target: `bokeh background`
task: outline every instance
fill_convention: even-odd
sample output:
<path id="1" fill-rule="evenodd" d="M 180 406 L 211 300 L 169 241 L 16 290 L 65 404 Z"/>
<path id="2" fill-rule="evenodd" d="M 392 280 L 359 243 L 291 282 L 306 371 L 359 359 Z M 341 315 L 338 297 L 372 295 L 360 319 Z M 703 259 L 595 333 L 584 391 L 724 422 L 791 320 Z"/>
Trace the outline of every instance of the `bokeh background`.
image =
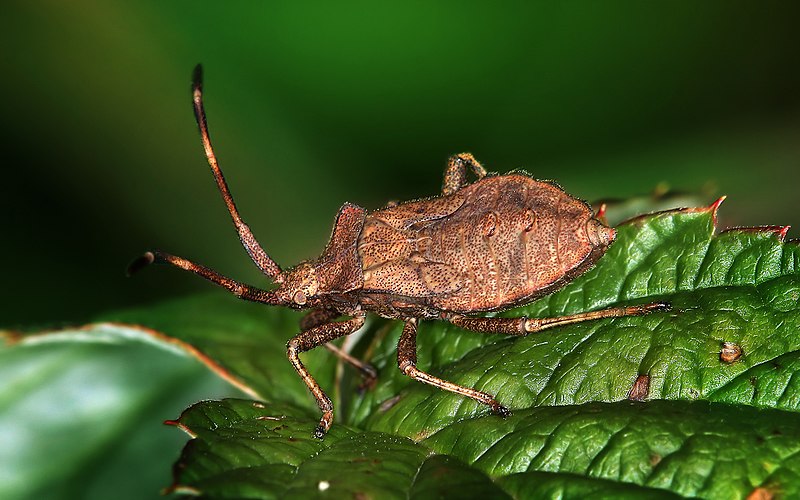
<path id="1" fill-rule="evenodd" d="M 644 195 L 663 182 L 676 190 L 729 195 L 722 213 L 724 224 L 800 224 L 796 207 L 800 160 L 799 4 L 794 2 L 559 2 L 550 4 L 485 2 L 309 3 L 305 2 L 7 1 L 0 7 L 0 110 L 4 161 L 0 191 L 1 325 L 7 327 L 79 323 L 104 310 L 128 307 L 209 288 L 202 280 L 168 269 L 151 269 L 129 280 L 123 276 L 127 262 L 150 247 L 172 251 L 254 284 L 266 284 L 242 251 L 206 166 L 191 110 L 189 91 L 191 69 L 200 61 L 205 67 L 206 105 L 215 147 L 241 211 L 267 250 L 283 266 L 317 255 L 327 239 L 336 209 L 346 200 L 374 209 L 388 201 L 436 194 L 448 154 L 471 150 L 492 171 L 523 167 L 539 178 L 555 179 L 570 192 L 587 199 Z"/>

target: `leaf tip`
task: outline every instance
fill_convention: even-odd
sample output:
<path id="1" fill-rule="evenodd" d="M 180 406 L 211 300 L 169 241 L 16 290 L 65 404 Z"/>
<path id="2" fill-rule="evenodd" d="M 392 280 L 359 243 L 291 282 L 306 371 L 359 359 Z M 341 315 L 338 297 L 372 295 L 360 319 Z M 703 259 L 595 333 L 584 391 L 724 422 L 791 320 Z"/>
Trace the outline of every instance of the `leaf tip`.
<path id="1" fill-rule="evenodd" d="M 722 195 L 707 208 L 711 213 L 714 226 L 716 227 L 717 221 L 717 216 L 718 210 L 721 205 L 726 199 L 728 195 Z"/>
<path id="2" fill-rule="evenodd" d="M 785 242 L 786 237 L 791 227 L 790 225 L 785 225 L 781 226 L 777 225 L 775 226 L 762 226 L 765 231 L 771 232 L 777 237 L 780 242 Z"/>
<path id="3" fill-rule="evenodd" d="M 602 203 L 599 207 L 596 213 L 595 218 L 602 222 L 603 224 L 608 225 L 608 221 L 606 215 L 607 209 L 607 205 L 606 203 Z"/>
<path id="4" fill-rule="evenodd" d="M 790 225 L 764 225 L 762 226 L 736 227 L 729 228 L 721 232 L 724 233 L 739 233 L 764 234 L 773 235 L 777 238 L 779 242 L 783 243 L 787 242 L 786 237 L 791 227 Z"/>
<path id="5" fill-rule="evenodd" d="M 184 424 L 179 421 L 181 420 L 174 420 L 168 419 L 163 422 L 164 425 L 173 426 L 183 431 L 193 439 L 197 437 L 197 434 L 195 433 L 189 428 Z"/>
<path id="6" fill-rule="evenodd" d="M 726 200 L 727 196 L 728 195 L 722 195 L 708 207 L 711 211 L 712 210 L 716 211 L 722 203 Z"/>

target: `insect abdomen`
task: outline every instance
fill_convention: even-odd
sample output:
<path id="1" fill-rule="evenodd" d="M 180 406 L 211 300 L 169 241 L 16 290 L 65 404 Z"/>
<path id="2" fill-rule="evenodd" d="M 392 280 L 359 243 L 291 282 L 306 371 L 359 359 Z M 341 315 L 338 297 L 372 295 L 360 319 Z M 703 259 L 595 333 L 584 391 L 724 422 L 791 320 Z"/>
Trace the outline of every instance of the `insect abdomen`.
<path id="1" fill-rule="evenodd" d="M 430 236 L 430 243 L 425 253 L 428 260 L 446 263 L 458 269 L 463 284 L 458 292 L 437 301 L 443 309 L 459 312 L 466 312 L 497 309 L 527 300 L 558 281 L 587 258 L 593 248 L 586 235 L 586 223 L 591 217 L 591 211 L 584 203 L 568 195 L 556 186 L 536 181 L 524 175 L 510 175 L 489 178 L 464 188 L 465 203 L 458 211 L 423 230 L 423 234 Z"/>
<path id="2" fill-rule="evenodd" d="M 406 204 L 369 215 L 359 243 L 364 265 L 364 288 L 405 297 L 424 298 L 426 303 L 444 311 L 471 312 L 499 309 L 534 297 L 585 263 L 595 247 L 587 238 L 586 225 L 593 215 L 589 207 L 552 184 L 539 182 L 520 173 L 486 178 L 463 188 L 451 196 Z M 432 218 L 420 217 L 429 202 L 439 208 L 445 204 L 452 210 Z"/>

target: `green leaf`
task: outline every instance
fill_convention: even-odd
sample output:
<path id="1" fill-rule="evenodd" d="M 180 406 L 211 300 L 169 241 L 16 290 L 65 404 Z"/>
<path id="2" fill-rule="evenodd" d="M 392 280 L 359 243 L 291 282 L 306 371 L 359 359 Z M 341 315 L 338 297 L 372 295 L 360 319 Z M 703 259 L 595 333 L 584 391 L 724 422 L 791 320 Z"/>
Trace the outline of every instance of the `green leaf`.
<path id="1" fill-rule="evenodd" d="M 315 439 L 310 431 L 316 423 L 316 417 L 301 419 L 290 417 L 291 409 L 240 400 L 196 404 L 180 417 L 178 424 L 196 437 L 177 465 L 180 472 L 175 487 L 177 491 L 197 490 L 212 496 L 229 497 L 269 498 L 275 496 L 305 497 L 327 490 L 329 495 L 362 495 L 375 496 L 381 494 L 404 497 L 429 451 L 407 439 L 380 433 L 356 432 L 343 425 L 336 426 L 323 440 Z"/>
<path id="2" fill-rule="evenodd" d="M 271 407 L 267 411 L 262 403 L 240 400 L 227 400 L 223 402 L 210 401 L 196 405 L 182 414 L 175 424 L 196 438 L 187 447 L 175 468 L 177 475 L 173 489 L 179 492 L 201 491 L 209 496 L 241 498 L 262 497 L 256 492 L 284 492 L 290 478 L 296 474 L 299 465 L 352 433 L 343 426 L 337 427 L 324 442 L 314 438 L 307 429 L 316 419 L 311 416 L 303 418 L 289 417 L 287 413 L 303 413 L 289 407 Z"/>
<path id="3" fill-rule="evenodd" d="M 752 405 L 762 407 L 769 407 L 793 411 L 798 411 L 800 407 L 800 381 L 795 375 L 800 369 L 800 351 L 795 350 L 743 371 L 723 387 L 709 394 L 710 400 L 736 404 Z"/>
<path id="4" fill-rule="evenodd" d="M 286 415 L 287 409 L 240 400 L 201 403 L 190 408 L 178 421 L 197 437 L 187 446 L 177 466 L 176 491 L 198 493 L 221 498 L 309 497 L 324 493 L 333 497 L 397 498 L 534 497 L 561 491 L 568 499 L 592 494 L 601 498 L 610 496 L 672 498 L 673 494 L 714 498 L 742 498 L 759 486 L 792 497 L 800 494 L 800 414 L 733 406 L 719 403 L 675 401 L 588 403 L 583 405 L 530 408 L 508 418 L 486 417 L 452 423 L 419 443 L 387 433 L 358 431 L 338 424 L 323 441 L 312 438 L 309 430 L 317 423 L 315 418 L 298 419 Z"/>
<path id="5" fill-rule="evenodd" d="M 713 187 L 707 184 L 702 190 L 686 192 L 673 190 L 668 184 L 662 182 L 655 187 L 652 192 L 646 195 L 631 196 L 624 199 L 600 199 L 591 203 L 594 211 L 604 217 L 609 225 L 615 226 L 627 220 L 643 214 L 670 210 L 676 207 L 692 207 L 701 206 L 712 200 Z"/>
<path id="6" fill-rule="evenodd" d="M 171 344 L 158 340 L 136 329 L 114 325 L 97 325 L 90 328 L 70 329 L 51 334 L 20 337 L 5 347 L 0 346 L 0 444 L 0 498 L 108 498 L 112 491 L 114 498 L 154 498 L 169 481 L 169 465 L 178 454 L 183 440 L 160 423 L 189 403 L 201 398 L 239 394 L 197 362 Z"/>
<path id="7" fill-rule="evenodd" d="M 285 415 L 292 410 L 239 399 L 199 403 L 186 411 L 176 424 L 196 437 L 185 450 L 176 467 L 178 474 L 173 489 L 178 492 L 197 493 L 222 498 L 271 498 L 276 497 L 305 498 L 323 494 L 336 498 L 417 498 L 446 496 L 463 498 L 465 490 L 477 497 L 503 498 L 507 496 L 485 474 L 451 457 L 432 454 L 430 449 L 407 439 L 383 433 L 359 432 L 338 424 L 322 441 L 312 437 L 309 429 L 316 425 L 316 418 L 297 419 Z"/>
<path id="8" fill-rule="evenodd" d="M 502 488 L 494 484 L 489 477 L 476 468 L 467 465 L 454 457 L 446 455 L 432 455 L 421 466 L 408 496 L 410 498 L 449 498 L 502 499 L 511 498 Z"/>
<path id="9" fill-rule="evenodd" d="M 647 403 L 621 402 L 532 408 L 491 426 L 484 425 L 484 419 L 473 419 L 452 424 L 421 442 L 438 452 L 452 454 L 493 477 L 527 471 L 563 472 L 670 490 L 682 495 L 712 498 L 742 498 L 758 486 L 766 486 L 790 497 L 800 494 L 797 474 L 800 469 L 800 415 L 772 410 L 764 410 L 713 403 L 659 400 Z"/>
<path id="10" fill-rule="evenodd" d="M 286 309 L 265 307 L 259 304 L 244 302 L 219 292 L 206 295 L 171 301 L 145 309 L 113 313 L 103 316 L 100 320 L 128 324 L 135 324 L 157 332 L 163 332 L 198 349 L 219 372 L 232 383 L 254 398 L 286 403 L 311 410 L 316 409 L 316 404 L 308 395 L 305 386 L 286 359 L 286 342 L 299 332 L 298 322 L 302 314 Z M 321 382 L 330 387 L 335 376 L 336 362 L 322 349 L 308 353 L 303 361 Z"/>
<path id="11" fill-rule="evenodd" d="M 644 498 L 651 499 L 675 499 L 684 497 L 665 490 L 640 486 L 628 483 L 620 483 L 609 480 L 590 478 L 576 474 L 539 472 L 524 472 L 509 475 L 498 479 L 498 483 L 515 498 L 541 498 L 622 499 L 636 500 Z"/>
<path id="12" fill-rule="evenodd" d="M 335 423 L 323 441 L 311 437 L 320 415 L 312 398 L 285 358 L 285 342 L 298 331 L 297 313 L 240 302 L 218 294 L 174 301 L 150 308 L 109 315 L 102 319 L 129 323 L 166 345 L 195 346 L 201 359 L 218 374 L 260 401 L 230 400 L 198 403 L 174 423 L 193 436 L 175 467 L 174 491 L 223 498 L 264 498 L 304 496 L 425 497 L 501 496 L 630 497 L 655 496 L 746 497 L 749 493 L 795 495 L 800 471 L 800 393 L 795 375 L 800 363 L 800 249 L 795 242 L 783 242 L 784 228 L 741 229 L 715 234 L 716 204 L 709 208 L 672 211 L 642 217 L 618 226 L 618 240 L 595 267 L 554 294 L 502 315 L 557 316 L 618 305 L 669 301 L 673 311 L 573 324 L 522 337 L 479 334 L 438 322 L 423 322 L 419 336 L 419 368 L 451 381 L 492 393 L 514 413 L 504 420 L 472 400 L 409 380 L 397 370 L 395 348 L 402 324 L 372 319 L 350 348 L 379 369 L 378 385 L 359 393 L 360 378 L 321 349 L 303 354 L 304 363 L 336 403 Z"/>

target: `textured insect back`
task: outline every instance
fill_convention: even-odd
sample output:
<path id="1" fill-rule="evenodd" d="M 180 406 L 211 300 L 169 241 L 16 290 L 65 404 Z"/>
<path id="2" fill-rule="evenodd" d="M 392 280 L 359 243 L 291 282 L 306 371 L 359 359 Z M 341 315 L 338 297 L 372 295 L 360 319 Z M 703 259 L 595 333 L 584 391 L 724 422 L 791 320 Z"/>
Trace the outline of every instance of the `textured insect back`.
<path id="1" fill-rule="evenodd" d="M 364 271 L 364 289 L 373 292 L 388 292 L 405 297 L 421 298 L 453 292 L 461 288 L 462 283 L 456 270 L 447 264 L 431 261 L 425 257 L 424 249 L 431 245 L 433 240 L 423 234 L 425 228 L 442 219 L 449 217 L 464 205 L 464 197 L 460 192 L 450 196 L 405 203 L 370 214 L 365 222 L 364 229 L 359 240 L 358 251 Z"/>

